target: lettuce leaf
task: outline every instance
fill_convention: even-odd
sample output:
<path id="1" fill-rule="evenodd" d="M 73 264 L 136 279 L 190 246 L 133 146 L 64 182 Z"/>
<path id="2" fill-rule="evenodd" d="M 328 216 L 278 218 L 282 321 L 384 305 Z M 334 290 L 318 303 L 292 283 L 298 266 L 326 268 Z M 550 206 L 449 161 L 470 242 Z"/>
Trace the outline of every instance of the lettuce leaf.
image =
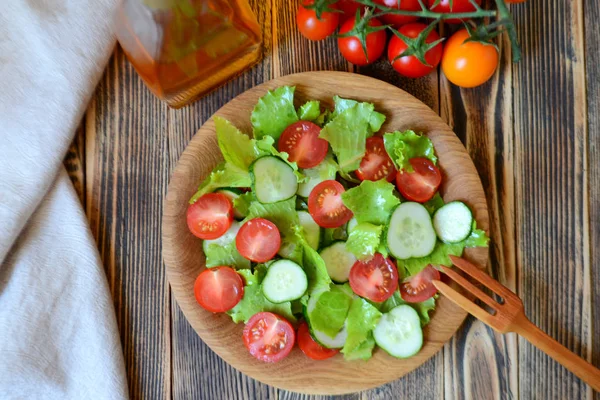
<path id="1" fill-rule="evenodd" d="M 238 251 L 236 247 L 235 240 L 225 245 L 213 244 L 205 245 L 204 251 L 206 258 L 206 266 L 210 268 L 218 266 L 234 266 L 239 269 L 249 269 L 251 265 L 250 261 L 242 256 Z"/>
<path id="2" fill-rule="evenodd" d="M 251 121 L 253 128 L 254 139 L 260 139 L 265 136 L 270 136 L 277 142 L 282 132 L 291 124 L 299 120 L 294 105 L 294 95 L 295 87 L 283 86 L 269 92 L 258 100 L 257 104 L 253 110 L 251 116 Z"/>
<path id="3" fill-rule="evenodd" d="M 293 240 L 296 236 L 295 227 L 299 225 L 299 219 L 295 207 L 297 198 L 293 197 L 290 199 L 273 203 L 264 204 L 257 201 L 253 201 L 248 208 L 248 215 L 245 220 L 246 221 L 255 218 L 264 218 L 274 223 L 278 227 L 283 239 Z"/>
<path id="4" fill-rule="evenodd" d="M 299 184 L 297 192 L 300 196 L 307 198 L 314 187 L 325 180 L 335 179 L 338 168 L 338 166 L 334 159 L 332 154 L 328 153 L 324 160 L 318 166 L 308 169 L 303 169 L 302 172 L 307 178 L 304 182 Z"/>
<path id="5" fill-rule="evenodd" d="M 301 106 L 297 113 L 299 120 L 310 121 L 314 121 L 318 119 L 321 115 L 320 108 L 320 101 L 316 100 L 307 101 L 307 102 Z"/>
<path id="6" fill-rule="evenodd" d="M 309 316 L 311 327 L 316 330 L 320 331 L 333 338 L 339 333 L 344 324 L 353 300 L 351 290 L 350 293 L 341 285 L 332 285 L 331 289 L 320 294 L 316 302 L 315 308 L 311 312 Z"/>
<path id="7" fill-rule="evenodd" d="M 380 246 L 382 231 L 383 233 L 383 226 L 364 222 L 359 224 L 353 228 L 348 237 L 346 244 L 346 249 L 355 255 L 359 259 L 363 259 L 374 255 L 378 250 Z"/>
<path id="8" fill-rule="evenodd" d="M 349 360 L 356 359 L 367 359 L 371 357 L 372 352 L 374 345 L 374 341 L 372 337 L 372 332 L 382 314 L 379 310 L 361 297 L 355 296 L 350 307 L 346 320 L 346 328 L 348 335 L 342 351 L 345 359 Z"/>
<path id="9" fill-rule="evenodd" d="M 346 229 L 346 224 L 341 227 L 337 228 L 322 228 L 322 241 L 321 246 L 322 248 L 327 247 L 337 241 L 346 241 L 348 238 L 347 230 Z"/>
<path id="10" fill-rule="evenodd" d="M 412 276 L 418 273 L 429 264 L 436 266 L 442 265 L 449 266 L 453 266 L 448 255 L 461 256 L 465 247 L 488 247 L 489 238 L 483 230 L 477 229 L 475 220 L 473 226 L 471 234 L 463 241 L 456 243 L 444 243 L 440 241 L 437 242 L 432 253 L 426 257 L 418 258 L 413 258 L 405 260 L 397 260 L 397 264 L 399 269 L 399 273 L 402 275 L 401 267 L 405 272 L 404 277 Z"/>
<path id="11" fill-rule="evenodd" d="M 385 133 L 383 136 L 385 149 L 398 170 L 405 169 L 409 172 L 414 171 L 409 162 L 410 159 L 416 157 L 425 157 L 429 159 L 435 164 L 437 163 L 437 158 L 435 155 L 433 144 L 429 138 L 423 135 L 420 135 L 411 130 L 402 132 L 396 131 L 392 133 Z"/>
<path id="12" fill-rule="evenodd" d="M 422 327 L 426 325 L 430 322 L 430 317 L 429 312 L 435 309 L 435 296 L 428 299 L 422 302 L 416 303 L 409 303 L 403 300 L 401 296 L 399 291 L 397 290 L 392 296 L 385 301 L 380 303 L 370 303 L 375 307 L 382 313 L 387 313 L 392 309 L 400 305 L 405 304 L 409 305 L 415 309 L 419 315 Z"/>
<path id="13" fill-rule="evenodd" d="M 321 131 L 320 137 L 329 142 L 337 159 L 341 171 L 347 173 L 355 170 L 358 168 L 366 150 L 365 143 L 366 139 L 371 136 L 378 130 L 385 119 L 383 115 L 374 111 L 374 105 L 370 103 L 361 103 L 346 99 L 342 99 L 336 96 L 335 99 L 335 110 L 330 120 Z"/>
<path id="14" fill-rule="evenodd" d="M 317 251 L 312 248 L 305 239 L 300 226 L 295 226 L 295 232 L 296 238 L 295 242 L 302 251 L 302 259 L 301 264 L 307 276 L 308 284 L 308 293 L 310 294 L 316 291 L 326 290 L 332 282 L 327 272 L 327 269 L 324 261 Z"/>
<path id="15" fill-rule="evenodd" d="M 365 180 L 358 186 L 346 191 L 342 195 L 342 199 L 344 203 L 354 214 L 359 223 L 365 222 L 378 225 L 386 225 L 392 210 L 401 202 L 394 194 L 395 186 L 384 179 L 377 181 L 373 181 Z"/>
<path id="16" fill-rule="evenodd" d="M 440 192 L 436 192 L 434 196 L 428 201 L 422 204 L 428 210 L 429 214 L 433 216 L 434 213 L 445 204 L 442 198 L 439 193 Z"/>
<path id="17" fill-rule="evenodd" d="M 245 171 L 247 171 L 251 163 L 260 156 L 260 152 L 256 145 L 254 140 L 240 131 L 228 121 L 220 117 L 214 117 L 215 129 L 220 150 L 226 163 Z"/>
<path id="18" fill-rule="evenodd" d="M 233 201 L 234 208 L 238 213 L 244 217 L 248 215 L 249 211 L 250 204 L 255 200 L 255 195 L 251 192 L 247 192 L 242 194 Z"/>
<path id="19" fill-rule="evenodd" d="M 197 191 L 188 203 L 193 204 L 203 195 L 212 192 L 220 188 L 231 187 L 251 187 L 251 178 L 249 172 L 223 162 L 216 167 L 211 173 L 200 185 Z"/>
<path id="20" fill-rule="evenodd" d="M 257 266 L 254 273 L 248 269 L 238 271 L 243 277 L 245 282 L 243 298 L 235 307 L 227 312 L 235 323 L 242 321 L 245 323 L 255 314 L 259 312 L 266 311 L 272 312 L 281 316 L 292 322 L 297 321 L 292 312 L 291 303 L 287 302 L 278 304 L 272 303 L 265 298 L 260 284 L 262 281 L 266 272 L 264 266 Z"/>

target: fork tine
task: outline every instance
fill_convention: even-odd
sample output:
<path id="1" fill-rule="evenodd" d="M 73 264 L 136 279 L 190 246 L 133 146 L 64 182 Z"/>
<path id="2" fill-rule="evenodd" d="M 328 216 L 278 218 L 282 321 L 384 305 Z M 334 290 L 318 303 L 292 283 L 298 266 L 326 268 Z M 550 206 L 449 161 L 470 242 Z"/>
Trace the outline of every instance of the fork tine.
<path id="1" fill-rule="evenodd" d="M 493 309 L 498 310 L 500 304 L 493 299 L 476 286 L 455 271 L 445 266 L 441 266 L 442 271 L 453 280 L 461 286 L 469 291 L 486 304 Z"/>
<path id="2" fill-rule="evenodd" d="M 441 293 L 447 297 L 456 304 L 478 319 L 495 329 L 493 316 L 459 293 L 443 282 L 437 280 L 433 280 L 432 283 L 438 290 Z"/>
<path id="3" fill-rule="evenodd" d="M 518 296 L 503 285 L 482 271 L 477 267 L 465 259 L 449 255 L 450 259 L 455 266 L 487 287 L 498 295 L 504 298 L 505 301 L 511 300 L 519 300 Z"/>

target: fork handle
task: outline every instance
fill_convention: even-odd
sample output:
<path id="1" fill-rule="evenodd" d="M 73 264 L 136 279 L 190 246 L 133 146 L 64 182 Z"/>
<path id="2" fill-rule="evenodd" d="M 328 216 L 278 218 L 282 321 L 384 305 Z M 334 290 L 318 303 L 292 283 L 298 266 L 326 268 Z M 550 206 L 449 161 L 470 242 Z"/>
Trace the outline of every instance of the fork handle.
<path id="1" fill-rule="evenodd" d="M 600 370 L 590 363 L 583 359 L 549 336 L 530 321 L 527 317 L 524 316 L 513 325 L 513 330 L 531 343 L 568 369 L 582 380 L 592 387 L 595 391 L 600 392 Z"/>

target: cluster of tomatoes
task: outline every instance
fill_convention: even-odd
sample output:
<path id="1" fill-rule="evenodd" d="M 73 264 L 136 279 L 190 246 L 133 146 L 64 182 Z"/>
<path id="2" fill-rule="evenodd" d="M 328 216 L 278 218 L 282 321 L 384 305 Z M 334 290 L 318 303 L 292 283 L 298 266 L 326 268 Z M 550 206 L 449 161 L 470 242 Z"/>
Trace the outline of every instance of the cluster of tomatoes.
<path id="1" fill-rule="evenodd" d="M 384 53 L 387 43 L 387 58 L 394 69 L 403 76 L 414 78 L 426 76 L 438 67 L 441 61 L 442 69 L 448 80 L 460 87 L 474 87 L 482 84 L 492 77 L 498 65 L 499 55 L 496 46 L 485 40 L 472 40 L 468 29 L 460 29 L 443 42 L 433 26 L 420 22 L 418 16 L 376 12 L 353 0 L 342 0 L 332 3 L 333 0 L 304 0 L 299 7 L 296 20 L 299 31 L 308 39 L 317 41 L 333 35 L 338 29 L 337 38 L 339 50 L 348 61 L 356 65 L 363 66 L 378 60 Z M 476 8 L 470 0 L 422 0 L 433 13 L 450 14 L 475 12 Z M 374 4 L 391 9 L 417 12 L 422 10 L 420 0 L 373 0 Z M 449 24 L 461 24 L 463 20 L 450 18 L 443 20 Z M 482 0 L 474 0 L 480 5 Z M 515 2 L 520 0 L 506 1 Z"/>

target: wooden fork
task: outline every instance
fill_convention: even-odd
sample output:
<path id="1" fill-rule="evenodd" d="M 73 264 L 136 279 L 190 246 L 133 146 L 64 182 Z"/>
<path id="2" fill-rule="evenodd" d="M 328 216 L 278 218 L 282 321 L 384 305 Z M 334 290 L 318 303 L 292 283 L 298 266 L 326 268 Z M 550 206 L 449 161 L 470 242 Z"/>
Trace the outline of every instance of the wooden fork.
<path id="1" fill-rule="evenodd" d="M 444 273 L 462 287 L 495 311 L 494 315 L 483 309 L 467 298 L 446 284 L 438 280 L 432 282 L 440 292 L 462 308 L 500 333 L 515 332 L 520 335 L 568 369 L 598 392 L 600 392 L 600 370 L 572 352 L 542 331 L 525 316 L 523 302 L 517 295 L 469 262 L 461 258 L 450 256 L 454 265 L 499 296 L 504 300 L 501 304 L 485 293 L 479 288 L 454 270 L 444 266 L 440 267 Z"/>

